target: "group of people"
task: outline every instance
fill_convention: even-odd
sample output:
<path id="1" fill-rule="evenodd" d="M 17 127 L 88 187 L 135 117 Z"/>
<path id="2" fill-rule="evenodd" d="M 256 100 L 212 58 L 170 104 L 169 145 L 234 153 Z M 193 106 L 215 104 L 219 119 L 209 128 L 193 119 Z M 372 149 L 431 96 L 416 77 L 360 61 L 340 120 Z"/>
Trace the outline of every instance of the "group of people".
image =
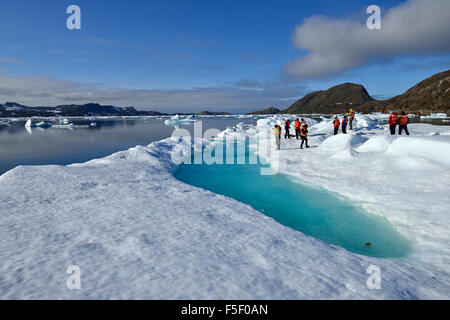
<path id="1" fill-rule="evenodd" d="M 402 135 L 402 131 L 405 131 L 406 135 L 409 135 L 409 133 L 407 125 L 409 124 L 409 120 L 408 115 L 404 112 L 403 111 L 399 117 L 396 112 L 390 110 L 390 114 L 388 122 L 389 122 L 390 131 L 391 135 L 395 135 L 396 134 L 396 130 L 397 124 L 399 127 L 399 135 Z"/>
<path id="2" fill-rule="evenodd" d="M 409 122 L 409 119 L 406 113 L 403 111 L 399 117 L 394 111 L 390 111 L 389 123 L 391 135 L 396 135 L 396 126 L 399 125 L 399 135 L 401 135 L 403 131 L 409 136 L 409 132 L 407 126 Z M 353 130 L 353 123 L 356 112 L 352 109 L 344 116 L 341 123 L 337 115 L 333 120 L 334 134 L 335 135 L 339 134 L 339 127 L 342 127 L 342 134 L 347 134 L 347 125 L 349 130 Z M 304 142 L 306 144 L 306 148 L 311 148 L 308 144 L 308 125 L 304 119 L 296 119 L 294 123 L 296 140 L 301 139 L 301 144 L 300 148 L 303 149 Z M 277 150 L 280 150 L 282 127 L 276 124 L 273 129 L 274 134 L 275 134 Z M 291 125 L 291 121 L 286 119 L 284 126 L 285 132 L 284 139 L 290 139 L 295 136 L 290 134 Z"/>
<path id="3" fill-rule="evenodd" d="M 311 148 L 308 144 L 308 125 L 304 119 L 299 120 L 298 118 L 294 121 L 295 133 L 296 140 L 301 139 L 301 144 L 300 148 L 303 149 L 304 143 L 306 148 Z M 273 129 L 274 134 L 275 134 L 277 150 L 280 150 L 281 140 L 281 135 L 282 129 L 280 125 L 275 125 Z M 291 139 L 295 135 L 291 135 L 290 131 L 291 127 L 291 120 L 286 120 L 284 125 L 285 129 L 285 136 L 284 134 L 285 139 Z"/>
<path id="4" fill-rule="evenodd" d="M 334 135 L 337 135 L 339 132 L 339 128 L 341 125 L 342 129 L 342 133 L 347 135 L 347 126 L 349 126 L 349 130 L 353 130 L 353 121 L 355 117 L 356 112 L 352 109 L 350 109 L 350 112 L 346 114 L 342 120 L 342 124 L 337 116 L 336 116 L 333 121 L 334 131 Z"/>

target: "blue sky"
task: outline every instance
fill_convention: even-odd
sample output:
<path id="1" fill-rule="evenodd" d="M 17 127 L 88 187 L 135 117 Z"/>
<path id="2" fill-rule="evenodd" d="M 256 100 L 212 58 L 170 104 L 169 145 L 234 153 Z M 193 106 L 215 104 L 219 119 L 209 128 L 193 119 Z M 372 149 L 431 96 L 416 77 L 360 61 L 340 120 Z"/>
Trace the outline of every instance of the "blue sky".
<path id="1" fill-rule="evenodd" d="M 388 18 L 387 30 L 382 30 L 374 41 L 379 41 L 381 49 L 356 40 L 359 35 L 347 31 L 335 45 L 342 69 L 315 72 L 335 54 L 325 44 L 334 42 L 334 20 L 343 21 L 348 28 L 353 28 L 353 23 L 364 25 L 368 15 L 364 12 L 369 5 L 376 4 L 382 8 L 382 19 L 393 8 L 391 16 L 395 16 L 395 6 L 404 6 L 398 10 L 411 11 L 425 0 L 393 1 L 299 1 L 150 1 L 56 0 L 30 1 L 3 1 L 0 5 L 0 101 L 12 100 L 33 106 L 91 102 L 124 106 L 133 105 L 140 109 L 156 109 L 162 111 L 197 111 L 204 110 L 247 111 L 271 106 L 283 108 L 310 91 L 322 89 L 344 82 L 362 83 L 373 97 L 387 97 L 399 94 L 432 74 L 449 69 L 450 45 L 438 44 L 443 40 L 438 36 L 430 42 L 426 33 L 420 33 L 431 23 L 449 33 L 449 24 L 425 17 L 416 28 L 417 39 L 407 33 L 402 39 L 412 38 L 400 46 L 382 47 L 394 37 L 395 17 Z M 81 7 L 82 30 L 67 30 L 66 25 L 66 9 L 71 3 Z M 312 51 L 325 59 L 316 65 L 308 63 L 308 56 Z M 436 0 L 435 12 L 443 11 L 448 1 Z M 310 19 L 321 15 L 323 19 L 317 29 Z M 344 48 L 339 48 L 341 43 L 350 43 Z M 312 70 L 305 71 L 305 64 Z"/>

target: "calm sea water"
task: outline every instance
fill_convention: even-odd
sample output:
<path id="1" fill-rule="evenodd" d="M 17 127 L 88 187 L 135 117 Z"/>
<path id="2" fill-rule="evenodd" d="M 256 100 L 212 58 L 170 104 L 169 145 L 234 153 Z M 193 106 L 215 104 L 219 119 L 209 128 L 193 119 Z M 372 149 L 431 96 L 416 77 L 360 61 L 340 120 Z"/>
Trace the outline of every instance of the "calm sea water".
<path id="1" fill-rule="evenodd" d="M 11 125 L 0 125 L 0 175 L 19 165 L 41 165 L 54 164 L 63 165 L 86 162 L 86 161 L 107 156 L 118 151 L 126 150 L 137 145 L 145 145 L 170 137 L 175 128 L 164 124 L 164 120 L 158 119 L 147 119 L 145 120 L 95 120 L 98 126 L 85 128 L 67 129 L 48 128 L 50 129 L 32 128 L 30 134 L 24 127 L 25 122 L 15 122 Z M 201 118 L 203 131 L 214 128 L 222 131 L 241 122 L 256 124 L 256 119 L 219 118 Z M 70 121 L 77 125 L 89 125 L 93 120 Z M 189 130 L 193 135 L 193 124 L 188 125 L 181 125 L 180 128 Z"/>

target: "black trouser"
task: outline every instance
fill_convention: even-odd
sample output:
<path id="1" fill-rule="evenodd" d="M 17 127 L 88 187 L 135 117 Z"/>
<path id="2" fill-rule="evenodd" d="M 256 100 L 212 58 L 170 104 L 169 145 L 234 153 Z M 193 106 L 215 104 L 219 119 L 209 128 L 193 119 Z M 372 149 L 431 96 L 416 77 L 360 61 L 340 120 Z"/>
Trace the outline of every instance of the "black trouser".
<path id="1" fill-rule="evenodd" d="M 297 141 L 299 139 L 300 135 L 300 129 L 295 129 L 296 137 Z"/>
<path id="2" fill-rule="evenodd" d="M 347 127 L 345 126 L 342 127 L 342 131 L 345 135 L 347 133 L 346 130 Z"/>
<path id="3" fill-rule="evenodd" d="M 334 135 L 337 135 L 339 131 L 339 127 L 334 127 Z"/>
<path id="4" fill-rule="evenodd" d="M 349 130 L 353 130 L 352 121 L 353 123 L 354 118 L 350 118 L 349 123 Z"/>
<path id="5" fill-rule="evenodd" d="M 409 132 L 406 124 L 401 125 L 403 124 L 399 125 L 399 135 L 402 135 L 402 131 L 405 130 L 406 135 L 409 135 Z"/>
<path id="6" fill-rule="evenodd" d="M 285 135 L 284 137 L 285 139 L 288 138 L 290 139 L 291 138 L 290 135 L 290 129 L 289 127 L 285 127 Z"/>
<path id="7" fill-rule="evenodd" d="M 303 148 L 304 141 L 305 143 L 306 141 L 306 147 L 310 147 L 308 145 L 308 140 L 306 136 L 301 136 L 301 148 Z"/>
<path id="8" fill-rule="evenodd" d="M 396 125 L 390 125 L 390 131 L 391 135 L 395 135 L 396 133 Z"/>

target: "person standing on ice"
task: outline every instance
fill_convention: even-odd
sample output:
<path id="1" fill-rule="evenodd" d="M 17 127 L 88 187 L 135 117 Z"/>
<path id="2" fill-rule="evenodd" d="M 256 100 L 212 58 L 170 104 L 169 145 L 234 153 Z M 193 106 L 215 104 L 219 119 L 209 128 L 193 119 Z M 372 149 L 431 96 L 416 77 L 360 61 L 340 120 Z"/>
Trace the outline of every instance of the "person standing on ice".
<path id="1" fill-rule="evenodd" d="M 334 135 L 337 135 L 339 131 L 340 121 L 338 117 L 339 116 L 335 116 L 333 123 L 334 127 Z"/>
<path id="2" fill-rule="evenodd" d="M 356 112 L 352 109 L 350 109 L 349 116 L 349 130 L 353 130 L 353 126 L 352 125 Z"/>
<path id="3" fill-rule="evenodd" d="M 342 130 L 343 134 L 347 134 L 346 130 L 348 123 L 348 117 L 349 116 L 345 115 L 343 120 L 342 121 Z"/>
<path id="4" fill-rule="evenodd" d="M 296 139 L 298 140 L 300 135 L 300 131 L 301 125 L 299 120 L 298 117 L 295 121 L 295 127 Z"/>
<path id="5" fill-rule="evenodd" d="M 307 125 L 306 121 L 302 118 L 300 122 L 301 124 L 301 126 Z"/>
<path id="6" fill-rule="evenodd" d="M 310 148 L 309 144 L 308 146 L 308 142 L 307 135 L 308 135 L 307 124 L 304 124 L 301 128 L 300 132 L 301 140 L 301 144 L 300 148 L 303 149 L 303 145 L 305 141 L 306 143 L 306 148 Z"/>
<path id="7" fill-rule="evenodd" d="M 407 136 L 408 135 L 409 137 L 409 132 L 407 126 L 409 122 L 409 119 L 406 113 L 404 112 L 403 111 L 401 115 L 399 118 L 399 135 L 402 135 L 402 131 L 404 130 Z"/>
<path id="8" fill-rule="evenodd" d="M 396 128 L 399 118 L 398 120 L 398 115 L 393 111 L 391 111 L 390 114 L 389 119 L 389 123 L 390 131 L 391 135 L 395 135 L 396 133 Z"/>
<path id="9" fill-rule="evenodd" d="M 276 146 L 277 149 L 275 150 L 280 150 L 281 140 L 281 127 L 277 125 L 276 124 L 272 130 L 274 133 L 275 134 Z"/>
<path id="10" fill-rule="evenodd" d="M 290 128 L 291 124 L 289 119 L 285 121 L 285 133 L 284 138 L 286 139 L 288 139 L 286 138 L 291 139 L 290 132 Z"/>

